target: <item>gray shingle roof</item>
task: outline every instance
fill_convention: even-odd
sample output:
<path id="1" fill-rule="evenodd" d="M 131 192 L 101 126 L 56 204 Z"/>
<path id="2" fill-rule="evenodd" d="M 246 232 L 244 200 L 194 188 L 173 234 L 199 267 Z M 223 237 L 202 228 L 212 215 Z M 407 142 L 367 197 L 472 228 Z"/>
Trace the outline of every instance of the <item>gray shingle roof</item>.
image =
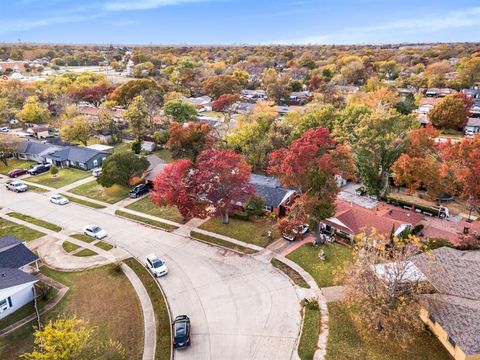
<path id="1" fill-rule="evenodd" d="M 0 289 L 4 289 L 15 286 L 31 282 L 37 281 L 36 277 L 30 274 L 24 272 L 18 269 L 4 268 L 0 268 Z"/>
<path id="2" fill-rule="evenodd" d="M 39 259 L 37 256 L 22 243 L 15 246 L 10 247 L 0 252 L 0 267 L 5 268 L 19 268 L 29 264 Z"/>
<path id="3" fill-rule="evenodd" d="M 105 156 L 111 155 L 109 153 L 87 148 L 70 146 L 59 150 L 52 153 L 47 156 L 48 157 L 59 161 L 63 161 L 67 160 L 83 163 L 89 162 L 88 161 L 99 154 L 105 154 Z"/>
<path id="4" fill-rule="evenodd" d="M 23 153 L 35 155 L 39 155 L 45 153 L 52 152 L 59 149 L 61 148 L 57 146 L 53 146 L 50 144 L 45 144 L 40 142 L 32 141 L 26 141 L 21 144 L 19 151 L 21 153 Z"/>
<path id="5" fill-rule="evenodd" d="M 281 188 L 276 188 L 268 186 L 257 184 L 253 184 L 257 196 L 264 198 L 266 206 L 270 206 L 274 208 L 278 208 L 281 205 L 287 194 L 295 192 L 292 190 Z"/>
<path id="6" fill-rule="evenodd" d="M 276 188 L 277 187 L 281 187 L 281 184 L 279 180 L 273 177 L 255 174 L 252 174 L 250 178 L 250 182 L 251 184 L 255 184 L 267 186 Z"/>
<path id="7" fill-rule="evenodd" d="M 23 243 L 23 241 L 15 237 L 11 236 L 5 236 L 0 238 L 0 252 L 9 248 Z"/>

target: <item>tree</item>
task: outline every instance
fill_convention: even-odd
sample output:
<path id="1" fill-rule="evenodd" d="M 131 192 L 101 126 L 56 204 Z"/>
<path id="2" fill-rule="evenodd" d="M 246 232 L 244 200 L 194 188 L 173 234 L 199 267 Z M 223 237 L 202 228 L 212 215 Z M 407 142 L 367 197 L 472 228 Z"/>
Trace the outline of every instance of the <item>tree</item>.
<path id="1" fill-rule="evenodd" d="M 165 93 L 164 92 L 163 88 L 159 85 L 153 80 L 149 79 L 139 79 L 137 80 L 131 80 L 124 84 L 116 88 L 110 95 L 110 99 L 115 101 L 121 105 L 128 106 L 133 99 L 138 96 L 142 94 L 142 92 L 149 90 L 153 91 L 157 91 L 161 94 Z"/>
<path id="2" fill-rule="evenodd" d="M 253 197 L 249 198 L 245 205 L 245 209 L 248 214 L 251 215 L 260 216 L 262 215 L 265 208 L 265 201 L 263 197 L 257 196 L 251 196 Z"/>
<path id="3" fill-rule="evenodd" d="M 45 108 L 41 104 L 36 96 L 29 96 L 26 100 L 21 111 L 16 115 L 20 120 L 25 123 L 44 123 L 50 120 L 50 115 L 49 111 Z"/>
<path id="4" fill-rule="evenodd" d="M 168 128 L 169 135 L 169 139 L 166 145 L 170 150 L 174 159 L 188 158 L 194 161 L 202 151 L 212 148 L 216 140 L 212 133 L 212 127 L 208 124 L 203 122 L 197 123 L 190 123 L 185 127 L 180 124 L 175 122 Z"/>
<path id="5" fill-rule="evenodd" d="M 111 142 L 114 144 L 118 143 L 122 141 L 122 133 L 113 116 L 112 110 L 106 107 L 100 109 L 98 116 L 98 121 L 95 123 L 93 123 L 93 126 L 96 131 L 101 131 L 107 129 L 111 136 Z"/>
<path id="6" fill-rule="evenodd" d="M 354 169 L 353 161 L 347 148 L 342 145 L 337 145 L 326 128 L 316 128 L 307 131 L 287 148 L 277 150 L 270 154 L 268 173 L 278 177 L 286 187 L 295 187 L 300 192 L 299 207 L 299 213 L 306 214 L 319 225 L 320 221 L 334 215 L 335 211 L 335 201 L 338 190 L 335 176 L 341 176 L 346 179 L 352 178 Z M 306 222 L 306 218 L 298 219 L 293 218 L 292 221 Z"/>
<path id="7" fill-rule="evenodd" d="M 333 105 L 329 104 L 325 105 L 310 104 L 297 110 L 287 113 L 285 117 L 285 122 L 292 127 L 292 132 L 291 139 L 297 139 L 308 130 L 313 128 L 322 127 L 326 128 L 331 132 L 333 129 L 336 117 L 336 111 Z"/>
<path id="8" fill-rule="evenodd" d="M 198 114 L 195 106 L 178 99 L 167 101 L 164 106 L 164 110 L 165 114 L 171 116 L 175 121 L 179 122 L 183 122 L 192 121 L 196 119 Z"/>
<path id="9" fill-rule="evenodd" d="M 147 159 L 143 157 L 140 157 L 130 152 L 124 153 L 114 153 L 106 159 L 102 167 L 102 172 L 97 179 L 97 182 L 104 187 L 110 187 L 115 184 L 129 186 L 130 179 L 135 176 L 140 176 L 147 170 L 149 163 Z"/>
<path id="10" fill-rule="evenodd" d="M 458 69 L 460 78 L 465 86 L 472 86 L 476 83 L 480 81 L 480 56 L 474 56 L 476 57 L 466 58 L 461 61 Z"/>
<path id="11" fill-rule="evenodd" d="M 206 93 L 216 99 L 223 94 L 232 94 L 240 92 L 242 86 L 239 81 L 235 76 L 229 75 L 218 75 L 206 79 L 203 84 L 203 88 Z"/>
<path id="12" fill-rule="evenodd" d="M 461 93 L 449 95 L 444 98 L 429 111 L 428 116 L 433 125 L 440 128 L 451 129 L 462 129 L 467 123 L 469 114 L 469 110 L 473 105 L 473 100 Z"/>
<path id="13" fill-rule="evenodd" d="M 81 115 L 79 115 L 71 119 L 64 121 L 62 126 L 60 129 L 60 134 L 61 138 L 67 141 L 72 142 L 79 142 L 85 146 L 87 146 L 88 141 L 92 128 L 92 127 L 88 119 Z"/>
<path id="14" fill-rule="evenodd" d="M 332 135 L 336 141 L 342 143 L 347 144 L 351 146 L 355 140 L 354 131 L 358 125 L 362 116 L 371 114 L 372 110 L 368 106 L 364 105 L 349 105 L 337 114 L 334 121 Z"/>
<path id="15" fill-rule="evenodd" d="M 240 99 L 240 96 L 237 94 L 223 94 L 216 100 L 212 103 L 212 110 L 215 111 L 223 111 L 227 108 L 229 107 Z"/>
<path id="16" fill-rule="evenodd" d="M 386 196 L 389 190 L 390 167 L 404 151 L 406 147 L 405 139 L 408 132 L 419 125 L 412 116 L 401 115 L 394 110 L 382 110 L 378 109 L 370 114 L 366 114 L 362 116 L 360 121 L 353 133 L 352 149 L 356 159 L 357 168 L 361 179 L 368 192 L 375 195 Z"/>
<path id="17" fill-rule="evenodd" d="M 418 239 L 410 236 L 408 239 L 388 238 L 378 235 L 374 229 L 369 229 L 367 234 L 361 234 L 356 237 L 353 255 L 353 261 L 347 265 L 344 276 L 346 284 L 346 300 L 348 305 L 356 308 L 359 319 L 378 335 L 386 337 L 392 335 L 399 339 L 410 340 L 412 336 L 422 325 L 418 315 L 419 311 L 419 296 L 427 290 L 420 277 L 412 278 L 414 273 L 411 258 L 421 252 L 422 247 Z M 379 264 L 386 264 L 385 273 L 377 272 L 375 266 Z"/>
<path id="18" fill-rule="evenodd" d="M 32 352 L 21 355 L 22 358 L 33 360 L 71 360 L 94 359 L 98 360 L 107 358 L 113 360 L 121 360 L 126 359 L 126 354 L 125 350 L 121 344 L 112 340 L 106 341 L 99 340 L 98 332 L 97 328 L 89 328 L 88 323 L 80 319 L 74 317 L 69 319 L 60 318 L 54 322 L 50 321 L 42 330 L 36 330 L 34 334 L 34 348 Z"/>
<path id="19" fill-rule="evenodd" d="M 18 150 L 22 142 L 20 138 L 16 136 L 6 134 L 1 136 L 0 147 L 0 161 L 6 166 L 8 166 L 8 159 L 12 157 Z"/>
<path id="20" fill-rule="evenodd" d="M 367 78 L 367 74 L 363 64 L 359 61 L 352 61 L 346 65 L 341 68 L 340 72 L 345 82 L 349 84 L 359 85 L 364 83 Z"/>
<path id="21" fill-rule="evenodd" d="M 146 103 L 142 96 L 136 96 L 133 100 L 124 114 L 124 118 L 129 122 L 129 126 L 133 135 L 137 140 L 141 140 L 144 135 L 147 119 L 149 115 Z"/>
<path id="22" fill-rule="evenodd" d="M 52 176 L 52 177 L 56 177 L 57 173 L 58 175 L 59 169 L 54 165 L 53 164 L 50 168 L 50 172 Z"/>
<path id="23" fill-rule="evenodd" d="M 444 87 L 446 82 L 445 75 L 452 70 L 450 63 L 446 60 L 438 62 L 434 63 L 428 65 L 425 70 L 425 75 L 428 79 L 428 87 Z"/>
<path id="24" fill-rule="evenodd" d="M 90 103 L 97 107 L 101 104 L 101 102 L 105 100 L 110 93 L 112 93 L 115 88 L 107 83 L 100 83 L 92 86 L 76 88 L 69 93 L 69 96 L 76 101 L 82 101 Z"/>

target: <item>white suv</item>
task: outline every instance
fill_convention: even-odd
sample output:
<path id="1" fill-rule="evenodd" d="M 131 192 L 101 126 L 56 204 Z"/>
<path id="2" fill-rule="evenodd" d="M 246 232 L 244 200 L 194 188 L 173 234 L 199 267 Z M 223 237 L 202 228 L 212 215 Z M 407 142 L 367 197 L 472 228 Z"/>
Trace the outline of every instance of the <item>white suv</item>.
<path id="1" fill-rule="evenodd" d="M 151 254 L 147 256 L 146 265 L 146 266 L 155 277 L 158 277 L 166 275 L 168 273 L 168 269 L 165 264 L 165 262 L 161 261 L 156 255 L 152 254 Z"/>

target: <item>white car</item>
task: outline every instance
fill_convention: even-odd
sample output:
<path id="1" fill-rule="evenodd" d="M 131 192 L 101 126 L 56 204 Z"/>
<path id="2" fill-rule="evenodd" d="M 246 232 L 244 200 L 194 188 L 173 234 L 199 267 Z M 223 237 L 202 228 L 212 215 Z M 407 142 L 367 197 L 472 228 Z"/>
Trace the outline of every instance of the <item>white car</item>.
<path id="1" fill-rule="evenodd" d="M 28 189 L 27 185 L 20 181 L 19 181 L 13 180 L 15 181 L 8 181 L 6 184 L 6 188 L 9 190 L 14 191 L 18 193 L 27 191 Z"/>
<path id="2" fill-rule="evenodd" d="M 92 170 L 92 174 L 94 177 L 98 177 L 102 172 L 102 168 L 96 168 Z"/>
<path id="3" fill-rule="evenodd" d="M 10 131 L 11 130 L 7 127 L 2 127 L 1 129 L 0 127 L 0 132 L 5 132 L 5 133 Z"/>
<path id="4" fill-rule="evenodd" d="M 50 196 L 50 202 L 60 205 L 64 205 L 69 203 L 69 200 L 65 197 L 59 194 L 54 194 Z"/>
<path id="5" fill-rule="evenodd" d="M 107 236 L 107 232 L 100 227 L 96 225 L 87 225 L 83 227 L 83 233 L 88 236 L 90 236 L 97 239 L 101 239 Z"/>
<path id="6" fill-rule="evenodd" d="M 155 277 L 158 277 L 166 275 L 168 273 L 168 269 L 165 264 L 165 262 L 160 260 L 155 254 L 151 254 L 147 256 L 146 266 Z"/>

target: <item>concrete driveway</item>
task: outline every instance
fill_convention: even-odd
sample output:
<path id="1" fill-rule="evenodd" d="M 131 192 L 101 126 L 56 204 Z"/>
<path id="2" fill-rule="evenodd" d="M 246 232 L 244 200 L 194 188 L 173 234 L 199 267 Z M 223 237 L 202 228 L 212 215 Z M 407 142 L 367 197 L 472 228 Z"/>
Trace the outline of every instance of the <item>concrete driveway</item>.
<path id="1" fill-rule="evenodd" d="M 242 256 L 174 234 L 146 227 L 118 217 L 73 203 L 63 206 L 51 204 L 45 196 L 31 191 L 19 194 L 10 192 L 0 186 L 0 206 L 49 221 L 71 231 L 81 232 L 82 226 L 91 223 L 101 225 L 108 233 L 108 240 L 128 251 L 139 259 L 144 259 L 151 252 L 165 260 L 170 272 L 166 277 L 159 279 L 168 299 L 173 315 L 186 314 L 192 319 L 192 345 L 189 350 L 175 352 L 176 359 L 242 359 L 296 359 L 296 343 L 301 323 L 299 299 L 291 282 L 267 263 L 249 256 Z"/>

